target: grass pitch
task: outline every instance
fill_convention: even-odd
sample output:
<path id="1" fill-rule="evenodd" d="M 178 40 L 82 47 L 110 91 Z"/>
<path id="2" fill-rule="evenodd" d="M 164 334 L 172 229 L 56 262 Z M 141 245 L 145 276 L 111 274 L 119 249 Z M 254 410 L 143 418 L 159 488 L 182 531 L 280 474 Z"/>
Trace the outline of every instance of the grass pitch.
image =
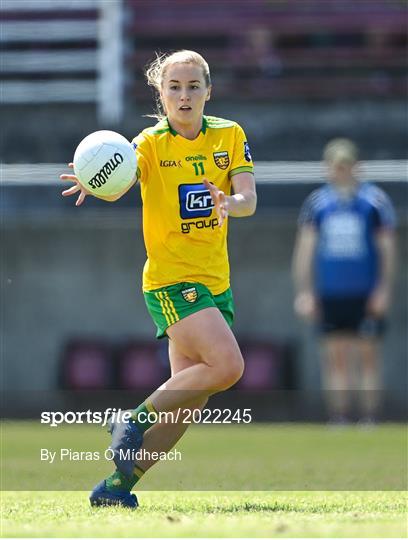
<path id="1" fill-rule="evenodd" d="M 333 430 L 321 425 L 267 424 L 247 426 L 194 426 L 177 446 L 184 458 L 180 463 L 160 463 L 143 479 L 137 492 L 141 507 L 135 511 L 117 508 L 90 508 L 88 501 L 89 489 L 112 470 L 112 463 L 104 461 L 88 462 L 57 461 L 52 464 L 40 462 L 39 452 L 42 447 L 55 449 L 67 447 L 77 450 L 103 450 L 109 442 L 107 435 L 97 426 L 65 426 L 53 429 L 35 422 L 5 422 L 2 426 L 2 509 L 1 534 L 8 537 L 379 537 L 407 537 L 407 443 L 405 426 L 388 424 L 367 431 L 355 427 Z"/>
<path id="2" fill-rule="evenodd" d="M 138 497 L 141 505 L 136 511 L 112 508 L 91 509 L 88 505 L 86 492 L 3 492 L 3 508 L 2 535 L 12 537 L 278 537 L 407 537 L 406 494 L 399 492 L 250 492 L 144 492 Z"/>

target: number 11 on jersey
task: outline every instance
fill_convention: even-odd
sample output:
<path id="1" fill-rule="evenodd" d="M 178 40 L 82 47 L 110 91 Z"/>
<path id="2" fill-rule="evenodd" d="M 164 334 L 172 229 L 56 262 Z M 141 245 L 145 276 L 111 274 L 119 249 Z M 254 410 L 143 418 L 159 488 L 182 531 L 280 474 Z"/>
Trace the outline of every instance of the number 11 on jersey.
<path id="1" fill-rule="evenodd" d="M 195 173 L 196 176 L 205 174 L 204 167 L 204 163 L 200 161 L 201 162 L 196 162 L 192 163 L 193 167 L 194 167 Z"/>

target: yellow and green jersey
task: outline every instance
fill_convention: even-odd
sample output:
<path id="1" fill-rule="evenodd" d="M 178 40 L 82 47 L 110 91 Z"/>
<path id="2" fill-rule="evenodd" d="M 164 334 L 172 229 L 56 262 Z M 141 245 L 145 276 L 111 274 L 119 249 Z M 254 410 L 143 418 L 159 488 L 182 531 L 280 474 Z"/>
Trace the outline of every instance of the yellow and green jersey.
<path id="1" fill-rule="evenodd" d="M 153 127 L 145 129 L 133 141 L 138 160 L 137 176 L 140 182 L 143 205 L 143 227 L 147 258 L 143 274 L 143 289 L 147 291 L 182 282 L 196 282 L 205 284 L 214 295 L 224 292 L 229 286 L 229 266 L 227 248 L 227 222 L 220 228 L 209 191 L 203 186 L 202 179 L 207 179 L 228 195 L 231 193 L 231 178 L 241 172 L 253 172 L 253 164 L 244 132 L 236 122 L 204 115 L 202 128 L 197 138 L 193 140 L 185 139 L 173 131 L 166 118 Z"/>

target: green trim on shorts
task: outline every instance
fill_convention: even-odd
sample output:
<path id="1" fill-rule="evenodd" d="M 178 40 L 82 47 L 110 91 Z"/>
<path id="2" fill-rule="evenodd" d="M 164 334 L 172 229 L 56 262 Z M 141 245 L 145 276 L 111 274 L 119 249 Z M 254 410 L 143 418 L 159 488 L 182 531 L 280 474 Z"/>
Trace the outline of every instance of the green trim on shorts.
<path id="1" fill-rule="evenodd" d="M 196 312 L 209 307 L 217 307 L 220 311 L 229 326 L 232 326 L 234 315 L 234 303 L 231 288 L 218 295 L 213 295 L 209 289 L 201 283 L 187 282 L 164 287 L 150 291 L 144 291 L 144 296 L 147 308 L 157 328 L 156 338 L 160 339 L 166 336 L 167 328 L 178 321 Z"/>

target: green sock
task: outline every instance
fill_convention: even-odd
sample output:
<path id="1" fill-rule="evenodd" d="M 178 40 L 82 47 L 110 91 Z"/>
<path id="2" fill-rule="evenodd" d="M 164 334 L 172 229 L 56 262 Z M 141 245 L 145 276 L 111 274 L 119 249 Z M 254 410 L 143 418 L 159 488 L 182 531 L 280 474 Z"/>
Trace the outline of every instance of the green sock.
<path id="1" fill-rule="evenodd" d="M 133 410 L 131 418 L 138 426 L 143 433 L 157 422 L 158 418 L 157 412 L 153 405 L 150 401 L 147 400 Z"/>
<path id="2" fill-rule="evenodd" d="M 115 490 L 125 490 L 130 492 L 136 483 L 140 480 L 144 473 L 144 472 L 140 467 L 135 465 L 133 473 L 131 477 L 126 476 L 117 470 L 110 476 L 105 480 L 107 485 L 108 489 Z"/>

